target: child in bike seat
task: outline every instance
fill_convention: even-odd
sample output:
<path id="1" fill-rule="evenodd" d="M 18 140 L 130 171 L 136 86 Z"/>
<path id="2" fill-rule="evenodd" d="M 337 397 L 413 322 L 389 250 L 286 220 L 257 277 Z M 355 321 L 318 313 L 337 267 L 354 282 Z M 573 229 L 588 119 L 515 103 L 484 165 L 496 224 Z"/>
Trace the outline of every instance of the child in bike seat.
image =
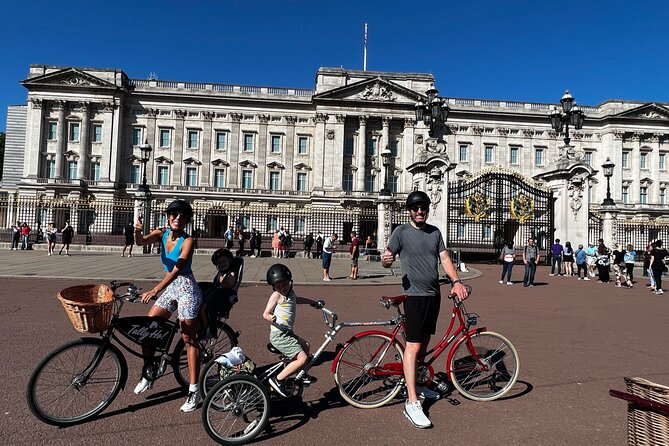
<path id="1" fill-rule="evenodd" d="M 296 307 L 298 299 L 293 289 L 292 273 L 287 266 L 280 264 L 274 264 L 268 270 L 266 276 L 267 283 L 273 287 L 273 292 L 270 296 L 262 317 L 271 324 L 269 338 L 272 345 L 291 361 L 276 375 L 269 378 L 270 385 L 278 394 L 284 397 L 290 396 L 285 386 L 284 380 L 291 375 L 298 372 L 308 361 L 309 345 L 306 341 L 295 334 L 293 330 L 296 314 Z"/>
<path id="2" fill-rule="evenodd" d="M 238 273 L 234 267 L 234 258 L 231 252 L 225 248 L 220 248 L 213 253 L 211 258 L 212 264 L 217 267 L 217 272 L 211 284 L 199 284 L 203 292 L 203 303 L 200 310 L 200 320 L 203 326 L 206 327 L 205 338 L 216 338 L 216 323 L 219 316 L 228 317 L 233 305 L 239 300 L 235 289 L 238 281 Z"/>

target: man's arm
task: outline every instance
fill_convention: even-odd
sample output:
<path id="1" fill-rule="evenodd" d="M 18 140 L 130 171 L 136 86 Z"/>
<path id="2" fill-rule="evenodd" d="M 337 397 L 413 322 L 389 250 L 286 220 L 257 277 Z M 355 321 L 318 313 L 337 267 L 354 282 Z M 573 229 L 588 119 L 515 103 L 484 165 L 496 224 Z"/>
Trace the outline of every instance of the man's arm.
<path id="1" fill-rule="evenodd" d="M 457 270 L 450 257 L 448 251 L 444 250 L 439 253 L 440 259 L 444 270 L 446 274 L 450 277 L 453 282 L 452 291 L 457 297 L 461 301 L 467 299 L 468 294 L 467 290 L 459 278 Z"/>

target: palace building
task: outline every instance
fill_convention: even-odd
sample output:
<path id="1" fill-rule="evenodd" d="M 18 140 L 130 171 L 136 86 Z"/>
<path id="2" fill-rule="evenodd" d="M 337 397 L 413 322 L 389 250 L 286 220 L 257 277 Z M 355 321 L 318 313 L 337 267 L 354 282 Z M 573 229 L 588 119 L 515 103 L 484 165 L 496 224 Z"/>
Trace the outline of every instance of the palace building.
<path id="1" fill-rule="evenodd" d="M 148 216 L 151 228 L 166 224 L 161 211 L 175 198 L 188 200 L 196 210 L 191 230 L 202 246 L 215 245 L 229 226 L 260 229 L 267 241 L 276 228 L 286 227 L 298 240 L 310 232 L 374 235 L 381 245 L 394 225 L 407 221 L 402 205 L 407 194 L 414 189 L 426 190 L 434 200 L 430 221 L 443 230 L 448 246 L 463 253 L 495 253 L 502 240 L 514 239 L 520 245 L 531 235 L 545 243 L 555 237 L 581 244 L 596 238 L 638 245 L 666 235 L 669 137 L 669 109 L 666 104 L 610 100 L 595 106 L 579 106 L 585 118 L 581 128 L 553 129 L 550 118 L 559 100 L 559 91 L 554 104 L 449 97 L 449 87 L 430 74 L 381 72 L 323 68 L 317 70 L 314 89 L 131 79 L 121 70 L 31 65 L 27 79 L 20 82 L 28 92 L 26 104 L 9 107 L 0 210 L 7 226 L 17 220 L 31 222 L 34 230 L 51 222 L 61 228 L 67 219 L 89 243 L 120 233 L 139 211 Z M 440 102 L 448 114 L 441 120 L 417 119 L 416 103 L 426 103 L 434 85 L 442 90 Z M 604 164 L 614 167 L 606 178 Z"/>

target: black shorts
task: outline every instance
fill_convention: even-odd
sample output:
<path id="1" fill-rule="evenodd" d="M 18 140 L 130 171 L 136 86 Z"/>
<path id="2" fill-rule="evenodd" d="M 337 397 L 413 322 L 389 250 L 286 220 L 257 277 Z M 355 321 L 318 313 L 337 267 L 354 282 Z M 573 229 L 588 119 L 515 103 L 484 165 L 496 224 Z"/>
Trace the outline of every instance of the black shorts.
<path id="1" fill-rule="evenodd" d="M 436 330 L 436 325 L 439 314 L 441 299 L 439 295 L 434 296 L 408 296 L 404 304 L 406 327 L 406 342 L 422 342 L 426 336 L 435 334 Z"/>

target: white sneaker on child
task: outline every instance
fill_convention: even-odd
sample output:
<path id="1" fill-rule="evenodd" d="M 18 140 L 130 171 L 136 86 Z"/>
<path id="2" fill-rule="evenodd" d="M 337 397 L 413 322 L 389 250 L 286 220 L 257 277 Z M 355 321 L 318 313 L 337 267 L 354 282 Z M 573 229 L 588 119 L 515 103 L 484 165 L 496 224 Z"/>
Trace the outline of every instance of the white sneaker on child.
<path id="1" fill-rule="evenodd" d="M 190 391 L 187 396 L 185 403 L 181 406 L 180 410 L 183 412 L 190 412 L 195 410 L 200 402 L 201 398 L 198 391 Z"/>
<path id="2" fill-rule="evenodd" d="M 424 413 L 420 401 L 416 401 L 409 404 L 408 400 L 405 404 L 403 411 L 404 414 L 415 427 L 423 429 L 433 426 L 428 417 Z"/>
<path id="3" fill-rule="evenodd" d="M 147 379 L 143 377 L 134 389 L 134 393 L 136 394 L 140 394 L 153 387 L 153 382 L 148 380 Z"/>

